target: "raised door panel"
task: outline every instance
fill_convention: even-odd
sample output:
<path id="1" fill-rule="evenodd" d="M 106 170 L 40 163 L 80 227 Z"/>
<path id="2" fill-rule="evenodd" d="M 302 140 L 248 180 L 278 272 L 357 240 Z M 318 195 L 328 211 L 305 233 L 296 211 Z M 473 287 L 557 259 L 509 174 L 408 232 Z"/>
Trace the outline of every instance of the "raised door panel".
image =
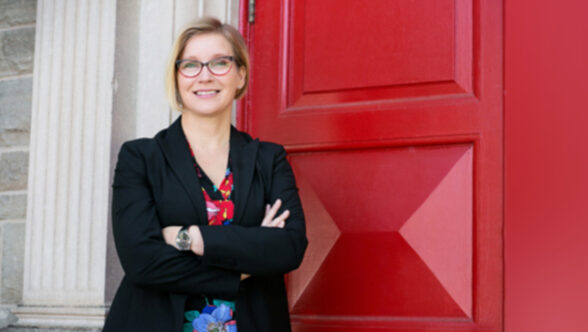
<path id="1" fill-rule="evenodd" d="M 448 145 L 439 147 L 393 148 L 315 152 L 308 154 L 293 154 L 291 160 L 297 175 L 304 206 L 309 217 L 309 239 L 314 247 L 308 254 L 313 256 L 299 270 L 289 276 L 292 313 L 298 315 L 409 317 L 442 317 L 471 318 L 472 309 L 472 147 L 467 145 Z"/>

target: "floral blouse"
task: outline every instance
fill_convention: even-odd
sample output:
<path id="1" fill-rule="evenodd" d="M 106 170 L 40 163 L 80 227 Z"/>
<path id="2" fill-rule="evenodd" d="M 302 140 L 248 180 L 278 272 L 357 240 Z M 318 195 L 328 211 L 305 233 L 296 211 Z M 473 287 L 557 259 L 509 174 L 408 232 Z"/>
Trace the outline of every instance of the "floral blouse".
<path id="1" fill-rule="evenodd" d="M 208 225 L 226 226 L 232 224 L 234 211 L 233 194 L 233 175 L 230 166 L 230 157 L 224 178 L 219 186 L 214 185 L 207 175 L 201 169 L 195 159 L 193 151 L 190 146 L 190 151 L 205 200 L 208 220 Z M 211 331 L 228 332 L 237 332 L 236 322 L 233 318 L 235 309 L 235 302 L 216 299 L 206 298 L 207 305 L 203 308 L 195 308 L 189 298 L 186 304 L 186 311 L 184 315 L 185 320 L 183 332 L 207 332 Z"/>

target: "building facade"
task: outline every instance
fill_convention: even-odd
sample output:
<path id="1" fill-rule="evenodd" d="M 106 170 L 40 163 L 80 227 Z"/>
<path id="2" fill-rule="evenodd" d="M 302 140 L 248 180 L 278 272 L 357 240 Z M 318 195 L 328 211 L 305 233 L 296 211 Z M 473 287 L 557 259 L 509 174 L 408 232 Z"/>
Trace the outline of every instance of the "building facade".
<path id="1" fill-rule="evenodd" d="M 289 139 L 294 164 L 300 171 L 326 169 L 299 178 L 311 235 L 307 265 L 289 276 L 289 294 L 296 302 L 293 320 L 298 331 L 336 323 L 350 331 L 367 321 L 375 329 L 477 331 L 585 331 L 587 326 L 588 270 L 584 253 L 588 250 L 585 201 L 588 194 L 587 115 L 588 76 L 587 5 L 583 0 L 556 2 L 521 0 L 394 1 L 390 0 L 346 1 L 258 0 L 258 30 L 241 24 L 265 70 L 256 72 L 258 98 L 240 108 L 239 121 L 251 130 Z M 109 213 L 111 180 L 118 149 L 127 139 L 152 136 L 177 116 L 166 104 L 163 85 L 164 67 L 174 35 L 190 20 L 209 14 L 237 26 L 249 2 L 234 0 L 1 0 L 0 5 L 0 331 L 57 330 L 61 331 L 100 330 L 122 274 L 112 239 Z M 369 255 L 353 257 L 366 268 L 352 273 L 356 280 L 377 280 L 377 286 L 397 287 L 394 292 L 377 294 L 382 303 L 330 307 L 304 298 L 322 298 L 338 305 L 351 295 L 362 300 L 374 283 L 366 283 L 342 293 L 346 264 L 331 264 L 326 270 L 337 278 L 323 277 L 318 273 L 342 235 L 353 236 L 361 232 L 337 218 L 322 203 L 314 184 L 332 170 L 329 163 L 345 159 L 356 169 L 369 169 L 374 163 L 353 154 L 363 148 L 385 157 L 399 155 L 387 164 L 402 166 L 403 156 L 426 155 L 451 145 L 466 148 L 448 174 L 453 176 L 423 201 L 434 201 L 408 227 L 393 230 L 408 242 L 406 251 L 420 257 L 432 272 L 431 283 L 441 282 L 438 293 L 457 303 L 463 317 L 433 317 L 447 306 L 431 307 L 432 315 L 409 316 L 433 303 L 430 289 L 420 285 L 424 274 L 405 279 L 421 297 L 410 306 L 396 296 L 408 289 L 395 278 L 363 279 L 375 262 L 388 269 L 387 257 L 371 261 Z M 354 62 L 381 51 L 388 66 L 370 68 L 372 77 L 327 70 L 339 60 L 352 73 L 362 62 L 345 63 L 347 54 L 354 53 Z M 471 167 L 480 161 L 478 138 L 493 137 L 495 153 L 473 172 Z M 492 192 L 494 205 L 484 211 L 492 214 L 492 229 L 477 221 L 488 202 L 482 192 Z M 414 176 L 405 188 L 424 179 L 412 166 L 399 169 L 397 179 Z M 277 90 L 270 101 L 290 110 L 279 115 L 258 92 L 268 88 Z M 388 249 L 388 238 L 381 237 L 364 239 L 362 250 L 377 243 Z M 486 131 L 456 131 L 445 136 L 459 122 Z M 385 46 L 365 37 L 391 33 Z M 501 120 L 488 127 L 483 116 L 493 112 Z M 293 58 L 313 60 L 288 63 L 280 57 L 292 50 Z M 264 83 L 290 71 L 295 73 L 273 85 Z M 486 164 L 496 171 L 492 181 L 478 180 L 488 175 Z M 440 216 L 448 223 L 431 226 L 425 222 Z M 389 14 L 401 21 L 396 27 L 391 20 L 374 21 Z M 349 35 L 358 47 L 340 47 Z M 423 162 L 423 169 L 443 158 L 434 157 Z M 337 258 L 346 261 L 354 243 Z M 491 106 L 483 103 L 489 91 L 494 98 Z M 360 136 L 357 142 L 340 142 L 353 135 Z M 362 123 L 374 125 L 371 131 L 356 127 Z M 355 23 L 358 33 L 351 35 L 347 29 Z M 373 23 L 375 28 L 364 33 L 360 29 Z M 337 23 L 338 35 L 332 33 L 331 22 Z M 300 128 L 312 129 L 308 139 Z M 478 79 L 485 75 L 494 77 L 490 82 Z M 384 222 L 370 224 L 379 231 Z M 320 152 L 330 157 L 313 160 Z M 249 108 L 256 102 L 261 106 L 253 112 Z M 493 270 L 478 268 L 491 263 Z M 262 126 L 282 122 L 282 127 Z M 314 137 L 320 144 L 306 144 Z M 396 69 L 389 76 L 383 70 Z M 288 98 L 275 97 L 288 92 Z"/>

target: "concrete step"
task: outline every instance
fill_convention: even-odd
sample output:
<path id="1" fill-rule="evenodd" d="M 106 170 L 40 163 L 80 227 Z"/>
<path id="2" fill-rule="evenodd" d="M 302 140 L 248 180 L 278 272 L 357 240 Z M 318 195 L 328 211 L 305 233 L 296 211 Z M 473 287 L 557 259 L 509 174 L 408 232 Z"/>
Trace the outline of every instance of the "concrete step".
<path id="1" fill-rule="evenodd" d="M 29 327 L 9 327 L 11 326 L 1 329 L 0 328 L 0 332 L 100 332 L 102 329 L 83 329 L 77 328 L 73 329 L 69 328 L 51 328 Z"/>

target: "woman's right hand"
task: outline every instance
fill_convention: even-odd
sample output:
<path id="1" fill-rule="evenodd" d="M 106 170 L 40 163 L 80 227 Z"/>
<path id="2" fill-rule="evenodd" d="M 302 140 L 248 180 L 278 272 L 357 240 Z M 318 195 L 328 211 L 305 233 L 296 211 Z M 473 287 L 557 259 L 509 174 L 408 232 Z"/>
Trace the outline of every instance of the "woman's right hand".
<path id="1" fill-rule="evenodd" d="M 269 203 L 266 206 L 265 215 L 260 226 L 265 227 L 271 227 L 284 228 L 286 220 L 290 215 L 290 211 L 286 210 L 276 218 L 275 216 L 280 207 L 282 203 L 280 199 L 277 199 L 274 204 L 270 207 Z"/>

